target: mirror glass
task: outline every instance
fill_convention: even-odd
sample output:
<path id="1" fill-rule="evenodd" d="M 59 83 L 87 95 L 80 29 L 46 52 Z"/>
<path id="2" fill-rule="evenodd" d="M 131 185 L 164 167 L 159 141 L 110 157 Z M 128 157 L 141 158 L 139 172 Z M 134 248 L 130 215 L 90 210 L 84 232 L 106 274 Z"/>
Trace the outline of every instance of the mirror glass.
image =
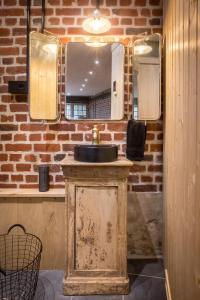
<path id="1" fill-rule="evenodd" d="M 119 120 L 123 118 L 124 102 L 124 46 L 119 43 L 98 43 L 98 45 L 91 43 L 71 42 L 66 45 L 66 94 L 65 117 L 72 120 L 83 119 L 102 119 Z"/>
<path id="2" fill-rule="evenodd" d="M 31 119 L 38 120 L 56 120 L 58 117 L 58 68 L 59 44 L 59 39 L 51 35 L 43 34 L 39 32 L 31 32 L 30 35 L 29 70 L 29 99 L 30 113 Z"/>
<path id="3" fill-rule="evenodd" d="M 160 34 L 154 34 L 135 41 L 133 48 L 133 108 L 132 115 L 135 120 L 156 120 L 160 118 L 161 112 L 161 38 Z"/>

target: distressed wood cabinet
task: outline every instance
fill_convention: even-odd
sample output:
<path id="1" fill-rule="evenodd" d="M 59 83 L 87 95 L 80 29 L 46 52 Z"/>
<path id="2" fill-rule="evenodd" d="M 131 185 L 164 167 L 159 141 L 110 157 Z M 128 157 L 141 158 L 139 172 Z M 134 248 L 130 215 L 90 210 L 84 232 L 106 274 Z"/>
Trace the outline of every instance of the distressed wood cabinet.
<path id="1" fill-rule="evenodd" d="M 129 173 L 129 167 L 133 164 L 127 160 L 120 160 L 110 163 L 83 163 L 68 159 L 62 162 L 62 167 L 65 179 L 66 187 L 66 224 L 67 228 L 66 245 L 66 275 L 64 281 L 64 295 L 105 294 L 128 294 L 129 282 L 127 275 L 127 235 L 126 231 L 127 215 L 127 177 Z"/>

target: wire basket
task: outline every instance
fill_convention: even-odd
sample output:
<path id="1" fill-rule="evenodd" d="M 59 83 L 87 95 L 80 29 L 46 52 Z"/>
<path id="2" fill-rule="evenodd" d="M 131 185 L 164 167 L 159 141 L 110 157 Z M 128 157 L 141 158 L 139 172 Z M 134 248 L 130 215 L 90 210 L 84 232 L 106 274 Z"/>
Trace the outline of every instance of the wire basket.
<path id="1" fill-rule="evenodd" d="M 40 263 L 42 248 L 42 243 L 40 239 L 34 235 L 26 232 L 25 228 L 20 224 L 15 224 L 9 228 L 8 233 L 0 236 L 0 300 L 31 300 L 34 298 L 35 292 L 37 285 Z M 23 234 L 11 234 L 11 230 L 16 227 L 20 227 L 23 231 Z"/>

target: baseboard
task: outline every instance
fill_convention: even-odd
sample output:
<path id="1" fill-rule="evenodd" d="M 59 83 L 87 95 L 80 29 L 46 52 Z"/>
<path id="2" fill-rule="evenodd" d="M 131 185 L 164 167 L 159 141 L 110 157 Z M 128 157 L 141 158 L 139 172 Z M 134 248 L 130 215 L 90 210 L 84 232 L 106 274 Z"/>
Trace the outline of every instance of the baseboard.
<path id="1" fill-rule="evenodd" d="M 167 300 L 172 300 L 171 292 L 170 287 L 168 273 L 167 269 L 165 269 L 165 279 L 166 277 L 165 284 L 166 288 Z"/>

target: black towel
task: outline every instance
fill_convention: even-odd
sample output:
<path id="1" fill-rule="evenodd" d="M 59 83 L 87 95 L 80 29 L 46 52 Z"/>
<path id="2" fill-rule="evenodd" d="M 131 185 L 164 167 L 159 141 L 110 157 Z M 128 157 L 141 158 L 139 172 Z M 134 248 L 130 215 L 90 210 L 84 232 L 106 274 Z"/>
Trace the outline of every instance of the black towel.
<path id="1" fill-rule="evenodd" d="M 127 144 L 126 155 L 129 160 L 131 160 L 140 161 L 144 159 L 144 152 L 146 136 L 146 127 L 143 123 L 139 122 L 137 122 L 134 120 L 130 120 L 128 121 L 127 132 Z"/>

